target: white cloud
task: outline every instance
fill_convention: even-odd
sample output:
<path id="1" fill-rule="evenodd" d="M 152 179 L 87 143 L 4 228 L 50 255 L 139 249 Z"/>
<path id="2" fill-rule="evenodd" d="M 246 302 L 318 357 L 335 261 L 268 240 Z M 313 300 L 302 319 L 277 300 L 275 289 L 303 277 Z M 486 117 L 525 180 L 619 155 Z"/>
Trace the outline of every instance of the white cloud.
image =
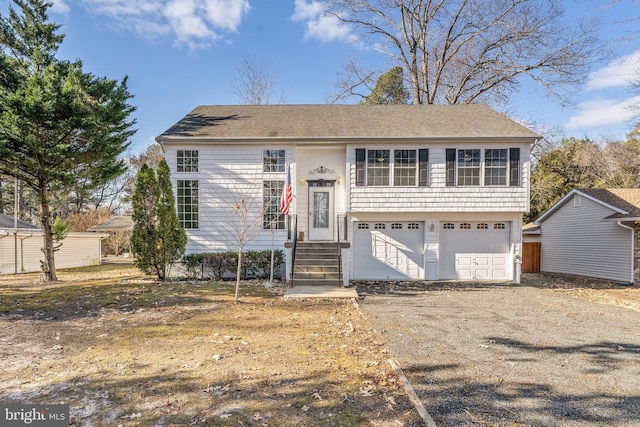
<path id="1" fill-rule="evenodd" d="M 295 0 L 295 4 L 294 13 L 291 19 L 296 22 L 299 22 L 309 20 L 314 20 L 319 16 L 323 14 L 324 9 L 322 3 L 316 1 L 312 1 L 308 3 L 304 0 Z"/>
<path id="2" fill-rule="evenodd" d="M 205 47 L 224 37 L 225 33 L 232 33 L 237 32 L 238 28 L 250 10 L 249 0 L 83 0 L 85 7 L 91 12 L 111 18 L 119 27 L 137 32 L 149 38 L 161 36 L 172 36 L 178 45 L 185 45 L 191 48 Z"/>
<path id="3" fill-rule="evenodd" d="M 640 49 L 631 54 L 616 59 L 606 66 L 592 73 L 587 84 L 587 90 L 593 90 L 615 87 L 623 87 L 628 85 L 633 77 L 638 75 L 640 68 Z"/>
<path id="4" fill-rule="evenodd" d="M 54 13 L 63 14 L 65 14 L 69 12 L 69 7 L 64 0 L 53 0 L 52 2 L 52 6 L 50 10 Z"/>
<path id="5" fill-rule="evenodd" d="M 357 39 L 341 21 L 336 17 L 325 13 L 323 4 L 318 1 L 312 1 L 307 4 L 307 0 L 295 0 L 295 5 L 294 12 L 291 18 L 294 22 L 303 22 L 305 27 L 305 36 L 308 38 L 314 38 L 324 42 L 339 41 L 345 41 L 351 43 L 356 43 Z"/>
<path id="6" fill-rule="evenodd" d="M 613 126 L 622 125 L 629 122 L 638 114 L 637 107 L 640 103 L 640 95 L 626 100 L 612 99 L 591 100 L 586 102 L 581 103 L 578 107 L 578 112 L 564 125 L 568 129 L 591 128 L 606 126 Z"/>

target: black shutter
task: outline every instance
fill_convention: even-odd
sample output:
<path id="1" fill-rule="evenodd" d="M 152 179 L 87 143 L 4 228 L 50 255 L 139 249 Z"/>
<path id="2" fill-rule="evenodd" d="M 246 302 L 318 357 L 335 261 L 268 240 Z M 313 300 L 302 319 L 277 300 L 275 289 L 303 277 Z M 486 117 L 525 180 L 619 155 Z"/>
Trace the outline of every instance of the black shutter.
<path id="1" fill-rule="evenodd" d="M 366 153 L 365 149 L 356 149 L 356 186 L 365 186 L 365 169 Z"/>
<path id="2" fill-rule="evenodd" d="M 455 178 L 456 156 L 456 149 L 446 149 L 446 186 L 455 186 Z"/>
<path id="3" fill-rule="evenodd" d="M 428 179 L 429 175 L 428 164 L 428 149 L 419 149 L 418 152 L 419 157 L 418 172 L 418 186 L 428 186 Z"/>
<path id="4" fill-rule="evenodd" d="M 519 186 L 520 167 L 520 148 L 510 148 L 509 161 L 510 159 L 509 165 L 509 169 L 510 177 L 509 182 L 510 186 Z"/>

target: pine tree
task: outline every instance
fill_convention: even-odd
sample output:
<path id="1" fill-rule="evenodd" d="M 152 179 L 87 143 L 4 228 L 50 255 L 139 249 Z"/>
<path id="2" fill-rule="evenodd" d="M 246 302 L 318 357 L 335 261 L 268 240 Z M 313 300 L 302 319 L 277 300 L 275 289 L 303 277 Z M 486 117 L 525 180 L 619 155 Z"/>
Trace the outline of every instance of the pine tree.
<path id="1" fill-rule="evenodd" d="M 0 132 L 0 174 L 16 177 L 32 190 L 38 201 L 44 242 L 42 267 L 48 281 L 57 280 L 54 253 L 55 249 L 52 227 L 55 210 L 54 200 L 73 188 L 77 191 L 90 190 L 124 173 L 125 164 L 119 157 L 129 145 L 129 139 L 135 131 L 131 129 L 135 121 L 128 118 L 135 108 L 127 103 L 131 97 L 127 89 L 126 78 L 121 82 L 95 76 L 83 71 L 81 61 L 69 62 L 56 59 L 57 51 L 65 36 L 57 33 L 59 25 L 48 22 L 47 11 L 51 4 L 40 0 L 14 0 L 21 13 L 10 7 L 8 17 L 0 15 Z"/>
<path id="2" fill-rule="evenodd" d="M 398 66 L 391 69 L 379 77 L 375 86 L 370 95 L 368 95 L 362 103 L 366 105 L 387 104 L 406 104 L 409 98 L 409 94 L 404 85 L 403 68 Z"/>
<path id="3" fill-rule="evenodd" d="M 135 255 L 135 264 L 142 271 L 148 274 L 153 273 L 157 273 L 156 265 L 157 241 L 157 223 L 156 208 L 158 201 L 158 186 L 154 171 L 144 163 L 138 174 L 132 201 L 133 213 L 132 217 L 134 224 L 131 241 L 132 249 Z"/>
<path id="4" fill-rule="evenodd" d="M 172 264 L 180 259 L 185 250 L 186 242 L 186 233 L 179 223 L 170 178 L 170 171 L 166 162 L 163 158 L 158 166 L 157 174 L 145 163 L 141 168 L 137 178 L 135 190 L 132 199 L 134 227 L 131 241 L 133 250 L 136 255 L 136 266 L 142 271 L 149 274 L 155 274 L 161 281 L 168 277 Z"/>
<path id="5" fill-rule="evenodd" d="M 165 279 L 169 274 L 169 270 L 172 264 L 180 259 L 184 253 L 187 241 L 186 232 L 180 225 L 176 211 L 176 206 L 170 179 L 170 170 L 164 157 L 158 165 L 157 174 L 158 196 L 157 210 L 158 224 L 158 255 L 159 265 L 162 269 L 162 275 L 159 279 Z"/>

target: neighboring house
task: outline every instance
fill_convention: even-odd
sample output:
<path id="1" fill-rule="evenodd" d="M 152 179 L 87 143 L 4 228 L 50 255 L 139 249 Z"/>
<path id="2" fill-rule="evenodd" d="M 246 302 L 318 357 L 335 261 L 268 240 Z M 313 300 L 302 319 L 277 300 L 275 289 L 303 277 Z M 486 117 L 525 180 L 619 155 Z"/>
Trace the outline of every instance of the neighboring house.
<path id="1" fill-rule="evenodd" d="M 125 258 L 130 256 L 131 245 L 130 242 L 134 226 L 134 222 L 131 216 L 115 216 L 101 223 L 88 228 L 87 231 L 109 233 L 109 237 L 103 240 L 103 253 L 110 254 L 118 256 L 122 254 Z"/>
<path id="2" fill-rule="evenodd" d="M 187 253 L 234 250 L 229 223 L 236 220 L 238 203 L 250 204 L 253 216 L 261 215 L 261 225 L 246 249 L 269 249 L 273 238 L 278 249 L 293 235 L 278 207 L 289 165 L 293 194 L 290 219 L 306 242 L 335 242 L 339 236 L 343 243 L 343 284 L 352 279 L 461 279 L 518 280 L 518 264 L 521 248 L 522 215 L 529 210 L 530 147 L 540 136 L 484 105 L 264 105 L 260 106 L 199 106 L 156 139 L 164 148 L 175 188 L 179 218 L 188 235 Z M 291 275 L 291 252 L 287 250 L 288 279 Z"/>
<path id="3" fill-rule="evenodd" d="M 639 282 L 640 278 L 639 262 L 640 252 L 640 189 L 574 189 L 543 213 L 534 223 L 539 234 L 537 238 L 541 243 L 541 271 L 608 279 L 628 283 Z"/>
<path id="4" fill-rule="evenodd" d="M 0 274 L 8 274 L 41 271 L 41 260 L 45 259 L 42 251 L 43 243 L 43 231 L 32 224 L 18 220 L 16 229 L 13 217 L 0 214 Z M 62 242 L 62 246 L 55 253 L 56 268 L 68 268 L 101 264 L 101 240 L 109 235 L 101 233 L 70 232 Z"/>

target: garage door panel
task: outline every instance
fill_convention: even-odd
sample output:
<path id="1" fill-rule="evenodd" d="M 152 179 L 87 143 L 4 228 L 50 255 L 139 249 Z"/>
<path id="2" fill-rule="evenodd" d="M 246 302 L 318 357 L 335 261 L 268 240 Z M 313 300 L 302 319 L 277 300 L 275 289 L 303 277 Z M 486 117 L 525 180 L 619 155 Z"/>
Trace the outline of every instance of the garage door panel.
<path id="1" fill-rule="evenodd" d="M 424 241 L 422 225 L 418 223 L 372 222 L 366 223 L 354 223 L 353 261 L 354 259 L 353 273 L 354 279 L 397 279 L 422 278 L 423 241 Z"/>
<path id="2" fill-rule="evenodd" d="M 440 232 L 440 279 L 478 280 L 505 279 L 509 278 L 508 260 L 510 249 L 509 223 L 495 222 L 442 222 Z"/>

